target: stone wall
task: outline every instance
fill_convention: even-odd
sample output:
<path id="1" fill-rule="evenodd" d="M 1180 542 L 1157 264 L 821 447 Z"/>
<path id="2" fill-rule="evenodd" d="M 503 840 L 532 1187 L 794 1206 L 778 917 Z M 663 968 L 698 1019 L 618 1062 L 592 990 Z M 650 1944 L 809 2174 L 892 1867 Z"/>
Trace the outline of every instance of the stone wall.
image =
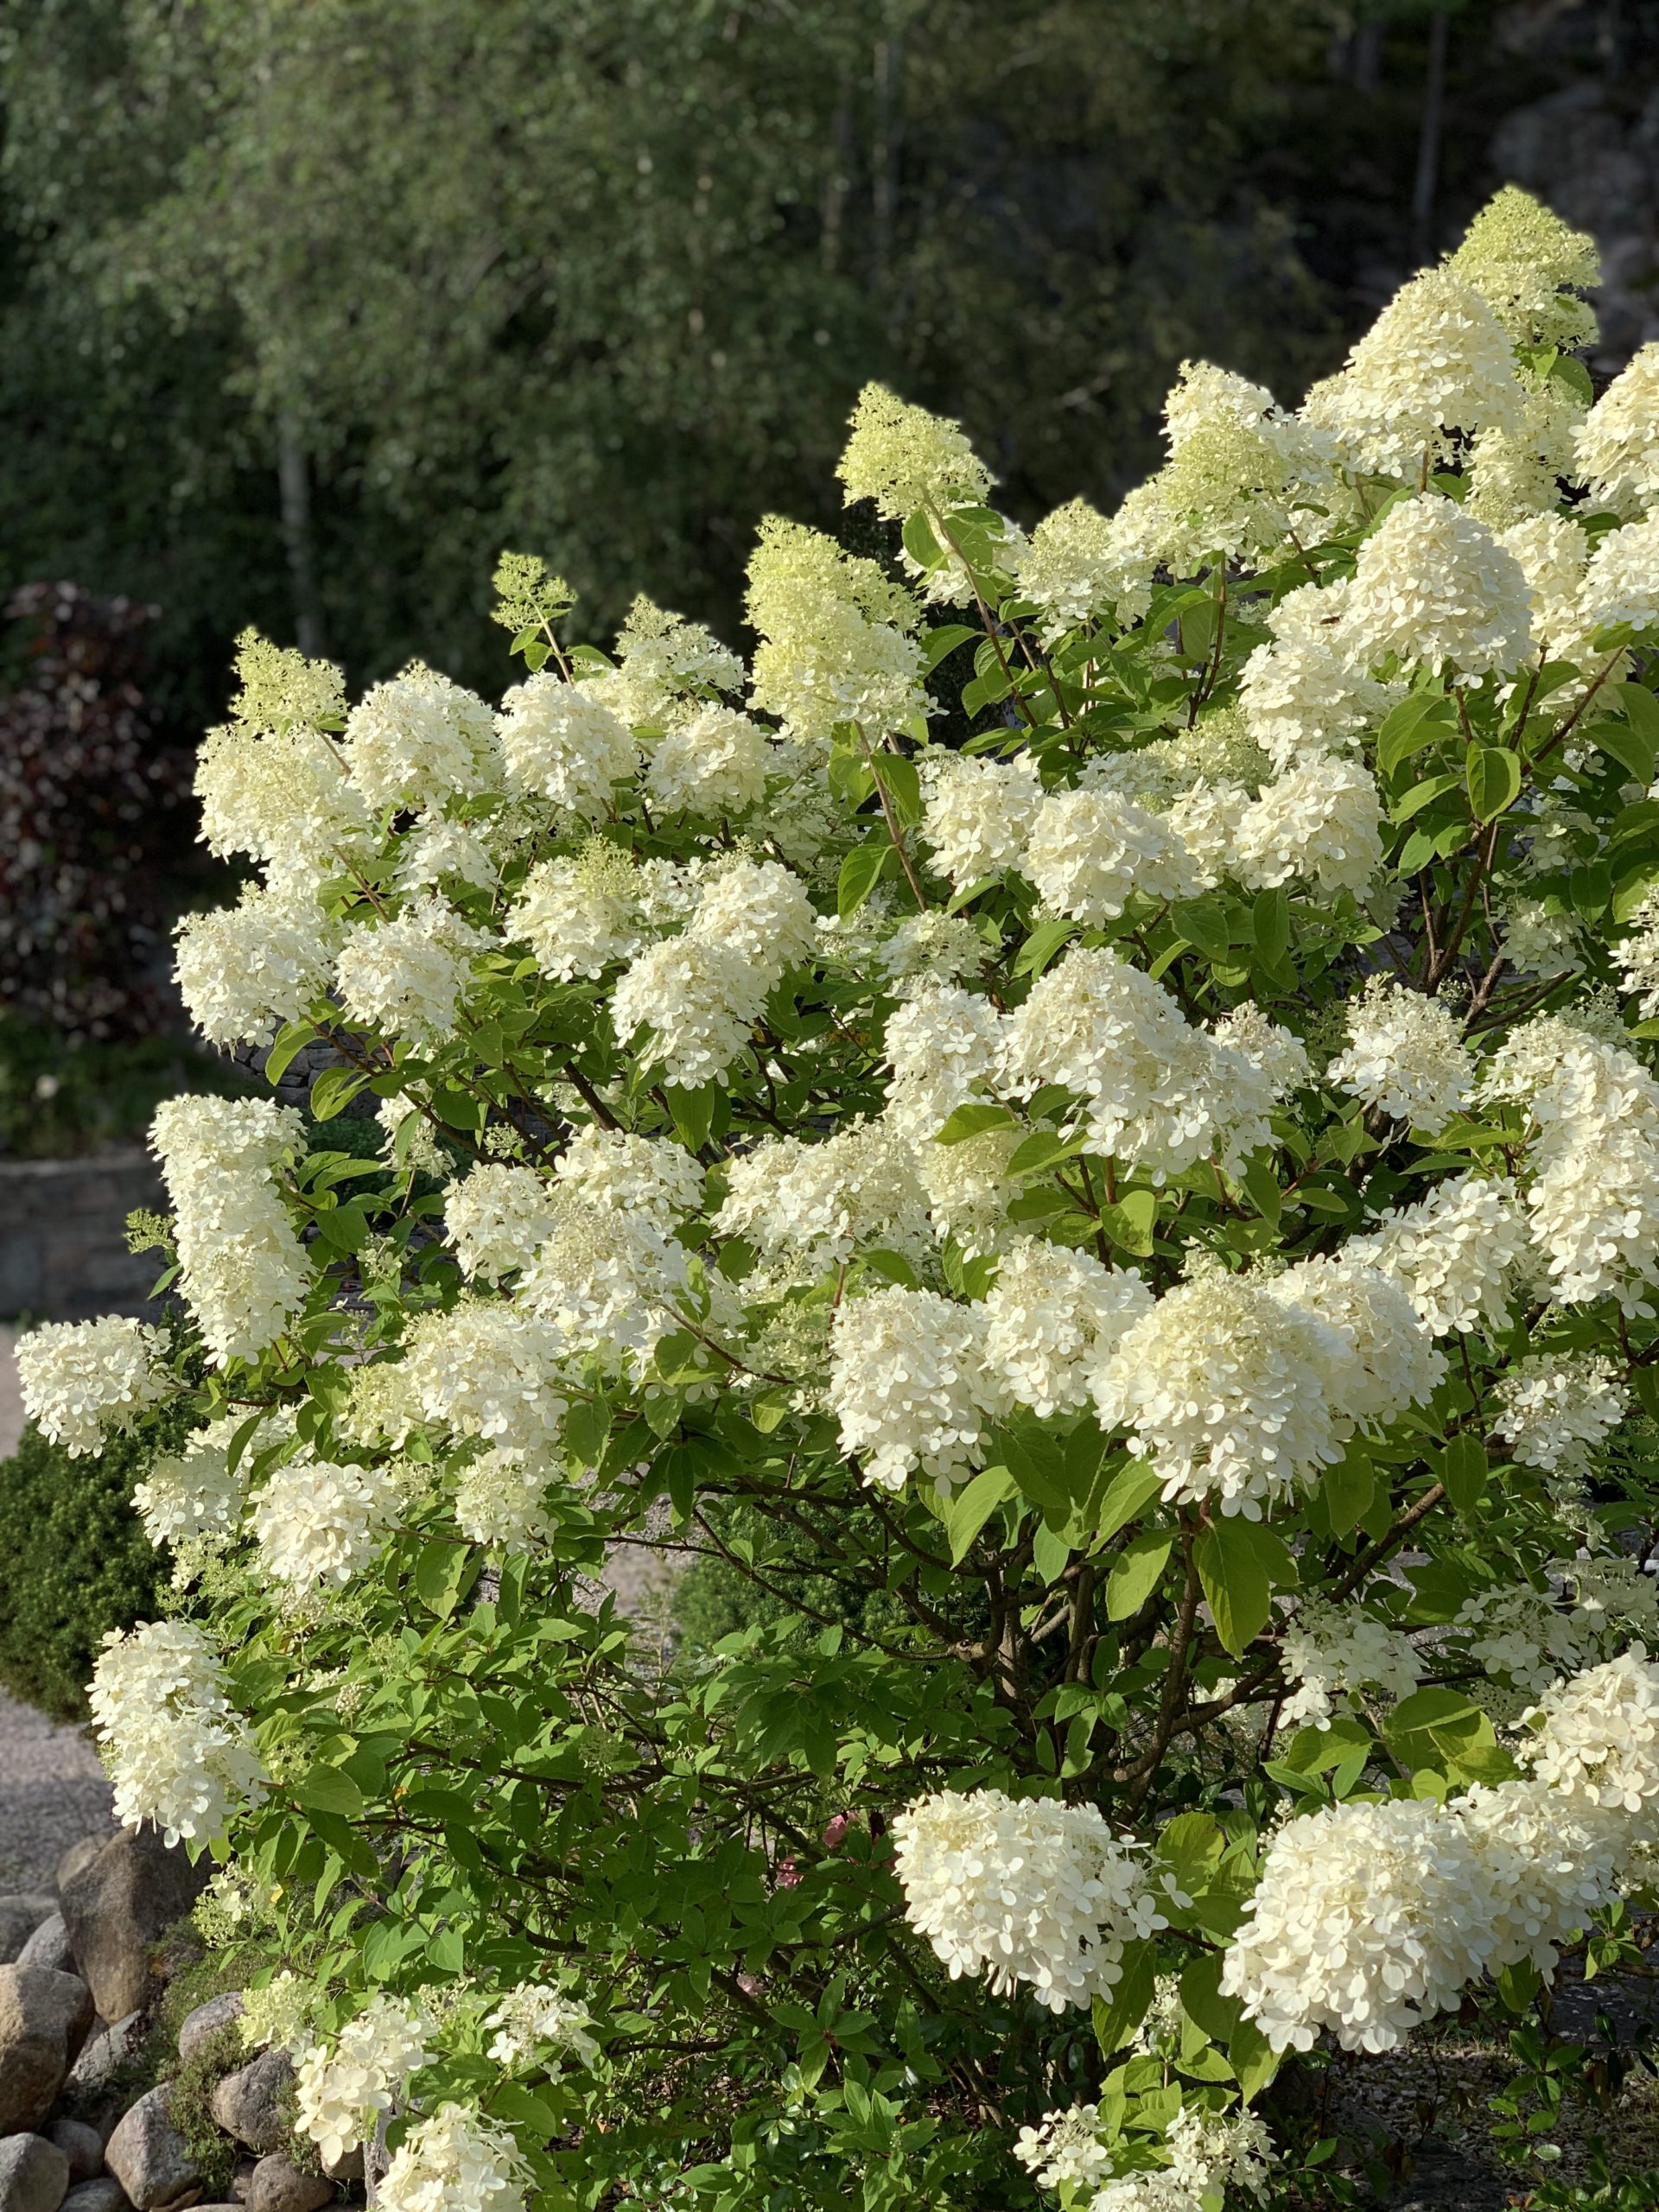
<path id="1" fill-rule="evenodd" d="M 94 1157 L 63 1161 L 0 1161 L 0 1316 L 82 1320 L 108 1312 L 141 1313 L 162 1262 L 155 1251 L 134 1255 L 125 1247 L 126 1215 L 137 1207 L 160 1209 L 165 1201 L 154 1163 L 142 1148 L 135 1147 Z"/>

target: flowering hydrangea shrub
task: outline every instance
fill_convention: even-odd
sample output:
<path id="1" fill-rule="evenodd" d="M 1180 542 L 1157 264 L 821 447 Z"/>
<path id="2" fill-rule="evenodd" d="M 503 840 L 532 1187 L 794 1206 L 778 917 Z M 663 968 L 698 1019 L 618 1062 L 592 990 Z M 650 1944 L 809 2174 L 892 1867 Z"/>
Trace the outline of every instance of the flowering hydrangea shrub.
<path id="1" fill-rule="evenodd" d="M 329 2160 L 361 2144 L 390 2202 L 507 2212 L 534 2186 L 553 2204 L 1087 2206 L 1098 2212 L 1218 2212 L 1298 2171 L 1316 2098 L 1274 2100 L 1276 2071 L 1385 2049 L 1459 2005 L 1524 2008 L 1577 1945 L 1616 1963 L 1652 1882 L 1659 1732 L 1654 1421 L 1659 1414 L 1659 380 L 1646 356 L 1591 405 L 1591 245 L 1512 192 L 1400 298 L 1300 411 L 1219 368 L 1190 364 L 1168 404 L 1166 464 L 1108 518 L 1079 501 L 1024 531 L 956 428 L 877 390 L 859 401 L 842 476 L 885 555 L 773 518 L 751 563 L 752 670 L 694 623 L 640 601 L 610 653 L 577 639 L 569 590 L 533 558 L 503 560 L 500 613 L 526 669 L 497 709 L 420 665 L 351 705 L 334 671 L 250 639 L 231 716 L 200 756 L 203 838 L 261 871 L 239 906 L 183 930 L 181 983 L 206 1033 L 264 1040 L 274 1077 L 314 1039 L 337 1052 L 301 1118 L 261 1099 L 173 1101 L 153 1133 L 171 1198 L 172 1325 L 43 1331 L 23 1347 L 30 1406 L 73 1449 L 187 1410 L 195 1433 L 149 1471 L 137 1504 L 175 1563 L 176 1616 L 111 1646 L 92 1694 L 123 1815 L 208 1846 L 268 1917 L 277 1967 L 244 2018 L 297 2056 L 300 2120 Z M 758 1618 L 702 1651 L 632 1635 L 601 1583 L 607 1558 L 660 1543 L 750 1581 Z M 376 1155 L 331 1147 L 327 1125 L 357 1094 L 374 1102 Z"/>

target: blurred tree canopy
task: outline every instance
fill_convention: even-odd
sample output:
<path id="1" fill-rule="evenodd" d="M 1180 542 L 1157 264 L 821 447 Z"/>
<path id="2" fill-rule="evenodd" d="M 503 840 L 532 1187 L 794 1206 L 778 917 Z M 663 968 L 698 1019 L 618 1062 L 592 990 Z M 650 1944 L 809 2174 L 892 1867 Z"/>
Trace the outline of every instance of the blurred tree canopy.
<path id="1" fill-rule="evenodd" d="M 576 581 L 600 619 L 640 586 L 729 628 L 753 520 L 768 506 L 813 517 L 853 395 L 871 374 L 964 420 L 1019 515 L 1084 490 L 1108 499 L 1147 464 L 1156 430 L 1147 406 L 1185 353 L 1208 352 L 1288 389 L 1329 356 L 1328 319 L 1286 221 L 1247 181 L 1284 117 L 1286 82 L 1321 63 L 1329 10 L 1295 0 L 34 0 L 11 16 L 3 57 L 5 224 L 0 398 L 15 432 L 0 519 L 11 558 L 162 602 L 175 663 L 219 667 L 227 639 L 248 619 L 328 646 L 364 678 L 423 648 L 462 675 L 489 649 L 482 613 L 490 562 L 503 542 L 543 550 Z"/>
<path id="2" fill-rule="evenodd" d="M 770 507 L 817 520 L 851 397 L 871 375 L 963 421 L 1000 474 L 1000 502 L 1024 521 L 1080 490 L 1107 505 L 1156 458 L 1156 396 L 1186 354 L 1208 354 L 1296 398 L 1398 282 L 1491 188 L 1485 150 L 1502 113 L 1582 67 L 1629 78 L 1638 38 L 1613 0 L 0 0 L 0 405 L 10 433 L 0 508 L 10 587 L 44 575 L 159 604 L 149 690 L 162 717 L 196 727 L 219 711 L 231 639 L 249 621 L 342 658 L 354 683 L 390 672 L 419 646 L 463 679 L 499 679 L 486 578 L 503 543 L 539 551 L 579 585 L 595 632 L 640 588 L 734 635 L 741 570 L 757 516 Z"/>

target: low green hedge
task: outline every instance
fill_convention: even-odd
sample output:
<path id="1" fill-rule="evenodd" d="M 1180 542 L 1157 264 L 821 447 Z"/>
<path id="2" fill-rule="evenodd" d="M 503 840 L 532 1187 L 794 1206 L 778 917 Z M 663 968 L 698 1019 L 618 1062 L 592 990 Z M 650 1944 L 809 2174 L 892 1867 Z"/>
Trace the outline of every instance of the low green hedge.
<path id="1" fill-rule="evenodd" d="M 13 1457 L 0 1463 L 0 1686 L 58 1719 L 86 1719 L 85 1688 L 105 1633 L 155 1616 L 168 1571 L 166 1557 L 151 1548 L 130 1502 L 130 1493 L 156 1455 L 156 1442 L 115 1438 L 98 1456 L 73 1458 L 29 1426 Z M 177 1448 L 188 1426 L 181 1419 L 177 1436 L 165 1435 L 165 1448 Z"/>

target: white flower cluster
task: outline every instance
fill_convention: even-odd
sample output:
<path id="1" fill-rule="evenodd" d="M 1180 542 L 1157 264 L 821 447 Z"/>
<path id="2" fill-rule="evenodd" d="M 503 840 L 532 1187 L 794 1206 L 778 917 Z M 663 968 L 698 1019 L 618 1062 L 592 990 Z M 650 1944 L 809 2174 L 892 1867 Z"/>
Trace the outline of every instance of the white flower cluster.
<path id="1" fill-rule="evenodd" d="M 543 1180 L 529 1168 L 499 1164 L 479 1164 L 445 1192 L 444 1228 L 464 1277 L 493 1282 L 529 1265 L 556 1221 L 555 1211 Z"/>
<path id="2" fill-rule="evenodd" d="M 994 874 L 1020 867 L 1042 798 L 1037 765 L 1027 755 L 1007 762 L 957 753 L 925 755 L 926 795 L 921 832 L 931 848 L 935 868 L 960 890 Z"/>
<path id="3" fill-rule="evenodd" d="M 1536 1708 L 1537 1735 L 1521 1752 L 1541 1783 L 1554 1785 L 1565 1799 L 1582 1799 L 1593 1806 L 1649 1820 L 1659 1796 L 1659 1669 L 1639 1643 L 1626 1652 L 1549 1689 Z"/>
<path id="4" fill-rule="evenodd" d="M 1659 493 L 1659 342 L 1643 345 L 1589 410 L 1578 439 L 1577 469 L 1586 480 L 1594 502 L 1627 517 L 1645 513 Z"/>
<path id="5" fill-rule="evenodd" d="M 639 956 L 619 980 L 612 1001 L 612 1018 L 619 1038 L 628 1039 L 647 1027 L 653 1032 L 649 1057 L 671 1081 L 690 1090 L 722 1077 L 742 1050 L 771 991 L 791 966 L 810 958 L 817 945 L 813 911 L 802 884 L 778 862 L 740 859 L 713 874 L 703 888 L 683 933 L 660 940 Z"/>
<path id="6" fill-rule="evenodd" d="M 489 2057 L 510 2071 L 521 2071 L 534 2063 L 550 2078 L 557 2078 L 566 2053 L 582 2067 L 592 2067 L 600 2050 L 591 2033 L 592 2018 L 576 2001 L 552 1985 L 524 1983 L 510 1989 L 486 2018 L 485 2028 L 497 2031 L 488 2048 Z"/>
<path id="7" fill-rule="evenodd" d="M 1115 2178 L 1092 2198 L 1089 2212 L 1208 2212 L 1241 2190 L 1259 2201 L 1265 2197 L 1274 2153 L 1266 2125 L 1249 2112 L 1212 2113 L 1195 2104 L 1185 2104 L 1170 2123 L 1164 2142 L 1169 2164 L 1157 2171 L 1132 2172 Z"/>
<path id="8" fill-rule="evenodd" d="M 1625 1415 L 1629 1395 L 1609 1359 L 1599 1354 L 1542 1354 L 1524 1357 L 1498 1380 L 1497 1393 L 1502 1409 L 1494 1424 L 1497 1433 L 1510 1444 L 1518 1462 L 1554 1474 L 1583 1475 L 1589 1471 L 1595 1452 Z"/>
<path id="9" fill-rule="evenodd" d="M 129 1432 L 143 1414 L 172 1396 L 176 1386 L 159 1363 L 163 1344 L 160 1332 L 132 1318 L 108 1316 L 86 1323 L 44 1323 L 22 1335 L 14 1352 L 24 1411 L 47 1438 L 75 1457 L 99 1452 L 109 1433 Z"/>
<path id="10" fill-rule="evenodd" d="M 1057 2190 L 1065 2186 L 1076 2190 L 1090 2188 L 1110 2175 L 1114 2154 L 1098 2135 L 1099 2107 L 1090 2102 L 1046 2113 L 1039 2126 L 1021 2127 L 1014 2141 L 1014 2155 L 1030 2172 L 1039 2188 Z"/>
<path id="11" fill-rule="evenodd" d="M 1196 896 L 1206 885 L 1186 846 L 1157 816 L 1107 791 L 1082 789 L 1051 793 L 1041 801 L 1020 866 L 1051 912 L 1084 923 L 1096 924 L 1116 919 L 1135 894 L 1157 903 Z"/>
<path id="12" fill-rule="evenodd" d="M 273 1182 L 276 1171 L 303 1147 L 303 1123 L 298 1111 L 263 1100 L 182 1096 L 163 1101 L 154 1116 L 150 1135 L 175 1217 L 181 1289 L 215 1364 L 257 1356 L 280 1334 L 308 1289 L 309 1269 Z"/>
<path id="13" fill-rule="evenodd" d="M 754 706 L 779 715 L 791 735 L 827 746 L 838 725 L 857 725 L 874 741 L 926 712 L 919 649 L 912 634 L 918 611 L 910 594 L 889 581 L 878 562 L 847 555 L 830 537 L 771 515 L 763 519 L 750 564 L 747 616 L 762 640 L 753 658 L 752 699 Z"/>
<path id="14" fill-rule="evenodd" d="M 1428 1197 L 1414 1206 L 1384 1212 L 1376 1233 L 1350 1240 L 1344 1251 L 1348 1259 L 1371 1266 L 1399 1284 L 1427 1327 L 1435 1337 L 1503 1325 L 1508 1315 L 1511 1282 L 1528 1255 L 1529 1243 L 1512 1181 L 1501 1178 L 1487 1179 L 1469 1174 L 1438 1183 Z"/>
<path id="15" fill-rule="evenodd" d="M 1470 1098 L 1474 1086 L 1475 1069 L 1454 1016 L 1440 1000 L 1431 999 L 1386 978 L 1373 977 L 1351 1005 L 1348 1014 L 1349 1047 L 1329 1064 L 1327 1077 L 1370 1107 L 1437 1137 Z"/>
<path id="16" fill-rule="evenodd" d="M 1362 544 L 1344 622 L 1372 665 L 1392 658 L 1406 667 L 1426 667 L 1437 675 L 1446 669 L 1464 678 L 1515 670 L 1531 650 L 1530 594 L 1522 566 L 1487 525 L 1452 499 L 1433 493 L 1399 503 Z"/>
<path id="17" fill-rule="evenodd" d="M 1345 2050 L 1393 2049 L 1421 2021 L 1456 2005 L 1469 1982 L 1525 1959 L 1548 1972 L 1562 1946 L 1614 1892 L 1618 1841 L 1593 1809 L 1583 1816 L 1566 1792 L 1549 1789 L 1541 1757 L 1539 1780 L 1507 1783 L 1444 1804 L 1426 1798 L 1346 1802 L 1288 1823 L 1270 1841 L 1246 1922 L 1224 1955 L 1222 1989 L 1240 2000 L 1275 2050 L 1309 2050 L 1319 2028 L 1329 2028 Z"/>
<path id="18" fill-rule="evenodd" d="M 175 976 L 186 1008 L 208 1042 L 224 1046 L 243 1039 L 264 1042 L 278 1025 L 298 1019 L 330 981 L 340 932 L 323 913 L 309 887 L 277 881 L 271 886 L 246 886 L 236 905 L 185 916 L 175 931 Z"/>
<path id="19" fill-rule="evenodd" d="M 1097 1808 L 1045 1799 L 1012 1799 L 997 1790 L 981 1789 L 963 1796 L 942 1793 L 918 1801 L 893 1820 L 896 1863 L 910 1925 L 927 1938 L 953 1978 L 985 1971 L 994 1993 L 1010 1994 L 1022 1983 L 1052 2012 L 1109 1994 L 1121 1977 L 1123 1947 L 1166 1926 L 1134 1852 L 1117 1841 Z"/>
<path id="20" fill-rule="evenodd" d="M 905 1134 L 886 1119 L 873 1124 L 856 1117 L 823 1142 L 805 1143 L 795 1136 L 766 1141 L 730 1163 L 728 1194 L 715 1218 L 717 1230 L 747 1239 L 769 1257 L 800 1256 L 817 1273 L 848 1259 L 861 1245 L 912 1251 L 929 1242 L 913 1147 Z"/>
<path id="21" fill-rule="evenodd" d="M 982 1348 L 987 1367 L 1012 1400 L 1043 1416 L 1080 1410 L 1088 1402 L 1090 1377 L 1111 1354 L 1130 1326 L 1153 1308 L 1153 1294 L 1137 1272 L 1105 1265 L 1094 1255 L 1019 1236 L 1010 1242 L 983 1306 L 986 1322 Z"/>
<path id="22" fill-rule="evenodd" d="M 434 1042 L 452 1033 L 468 982 L 472 960 L 486 943 L 480 933 L 435 893 L 427 890 L 408 899 L 398 913 L 351 930 L 336 960 L 336 984 L 346 1012 L 373 1028 Z"/>
<path id="23" fill-rule="evenodd" d="M 880 517 L 899 520 L 925 507 L 941 518 L 953 508 L 981 505 L 990 489 L 990 476 L 957 423 L 905 403 L 879 383 L 866 384 L 855 404 L 848 439 L 837 469 L 848 505 L 868 499 Z"/>
<path id="24" fill-rule="evenodd" d="M 1432 467 L 1448 456 L 1455 434 L 1515 427 L 1519 410 L 1514 358 L 1509 334 L 1477 290 L 1444 270 L 1425 272 L 1403 286 L 1351 352 L 1342 371 L 1311 391 L 1303 410 L 1304 420 L 1334 436 L 1345 464 L 1361 473 L 1418 481 L 1426 458 Z"/>
<path id="25" fill-rule="evenodd" d="M 523 2212 L 531 2177 L 511 2132 L 502 2124 L 454 2102 L 446 2102 L 415 2125 L 397 2149 L 375 2190 L 377 2204 L 388 2212 Z"/>
<path id="26" fill-rule="evenodd" d="M 1000 1049 L 1001 1073 L 1012 1094 L 1027 1098 L 1049 1084 L 1063 1084 L 1086 1102 L 1079 1121 L 1096 1149 L 1148 1170 L 1159 1182 L 1208 1157 L 1234 1169 L 1271 1135 L 1268 1117 L 1278 1093 L 1255 1058 L 1214 1034 L 1188 1023 L 1165 987 L 1106 948 L 1076 948 L 1046 971 L 1005 1024 Z"/>
<path id="27" fill-rule="evenodd" d="M 1166 1501 L 1213 1500 L 1223 1514 L 1260 1519 L 1264 1503 L 1307 1484 L 1342 1457 L 1357 1422 L 1383 1421 L 1430 1395 L 1442 1369 L 1428 1334 L 1388 1281 L 1362 1265 L 1316 1262 L 1278 1277 L 1230 1274 L 1212 1264 L 1176 1287 L 1133 1323 L 1091 1384 L 1102 1427 L 1133 1430 L 1139 1452 L 1160 1476 Z"/>
<path id="28" fill-rule="evenodd" d="M 372 2135 L 379 2120 L 391 2112 L 410 2075 L 429 2060 L 424 2023 L 413 2009 L 381 1992 L 340 2030 L 332 2044 L 315 2044 L 297 2063 L 296 2088 L 298 2123 L 327 2165 L 337 2163 Z"/>
<path id="29" fill-rule="evenodd" d="M 1611 1296 L 1630 1314 L 1651 1312 L 1650 1293 L 1659 1281 L 1659 1084 L 1632 1053 L 1560 1017 L 1544 1016 L 1513 1032 L 1487 1064 L 1483 1084 L 1489 1097 L 1529 1100 L 1534 1128 L 1529 1150 L 1532 1177 L 1526 1195 L 1532 1237 L 1558 1299 L 1572 1304 Z"/>
<path id="30" fill-rule="evenodd" d="M 246 1725 L 228 1700 L 224 1667 L 201 1630 L 182 1621 L 149 1624 L 105 1635 L 88 1694 L 93 1723 L 113 1784 L 116 1815 L 124 1827 L 137 1828 L 149 1819 L 162 1830 L 166 1841 L 205 1839 L 222 1832 L 238 1805 L 259 1803 L 266 1778 Z"/>
<path id="31" fill-rule="evenodd" d="M 1420 1683 L 1423 1662 L 1408 1635 L 1370 1615 L 1359 1604 L 1334 1607 L 1309 1599 L 1283 1629 L 1278 1649 L 1286 1679 L 1296 1687 L 1280 1708 L 1280 1723 L 1287 1728 L 1306 1723 L 1328 1730 L 1338 1699 L 1351 1692 L 1372 1688 L 1395 1700 L 1409 1695 Z"/>
<path id="32" fill-rule="evenodd" d="M 417 661 L 395 679 L 372 686 L 346 717 L 342 748 L 351 781 L 374 814 L 398 807 L 419 810 L 439 807 L 450 800 L 473 798 L 499 788 L 499 759 L 491 710 L 480 697 Z"/>
<path id="33" fill-rule="evenodd" d="M 246 1482 L 243 1468 L 230 1470 L 229 1447 L 242 1421 L 226 1417 L 209 1424 L 191 1437 L 181 1452 L 159 1458 L 133 1491 L 133 1500 L 152 1546 L 169 1546 L 180 1561 L 176 1581 L 193 1556 L 223 1548 L 236 1536 Z"/>
<path id="34" fill-rule="evenodd" d="M 276 2048 L 296 2058 L 309 2046 L 312 2014 L 316 1992 L 289 1968 L 285 1967 L 262 1986 L 243 1989 L 237 2027 L 245 2050 Z"/>
<path id="35" fill-rule="evenodd" d="M 282 1589 L 287 1604 L 299 1605 L 325 1587 L 342 1587 L 378 1557 L 401 1501 L 404 1472 L 395 1465 L 342 1465 L 319 1459 L 308 1446 L 272 1470 L 249 1503 L 248 1522 L 257 1544 L 262 1568 Z"/>
<path id="36" fill-rule="evenodd" d="M 408 1395 L 426 1419 L 448 1427 L 459 1440 L 475 1436 L 505 1451 L 537 1455 L 556 1443 L 568 1402 L 558 1382 L 565 1340 L 555 1323 L 510 1304 L 467 1299 L 449 1311 L 421 1316 L 409 1332 L 407 1356 L 399 1367 L 368 1370 L 397 1377 L 406 1370 Z"/>
<path id="37" fill-rule="evenodd" d="M 613 785 L 632 777 L 639 753 L 630 728 L 588 686 L 569 683 L 544 670 L 507 693 L 497 724 L 510 787 L 537 797 L 584 821 L 596 819 L 610 810 Z"/>
<path id="38" fill-rule="evenodd" d="M 913 1471 L 925 1474 L 943 1494 L 981 1464 L 982 1424 L 1006 1404 L 1001 1385 L 985 1364 L 983 1309 L 954 1302 L 935 1293 L 892 1285 L 842 1302 L 832 1326 L 829 1399 L 838 1421 L 842 1450 L 861 1462 L 865 1481 L 896 1491 Z"/>

